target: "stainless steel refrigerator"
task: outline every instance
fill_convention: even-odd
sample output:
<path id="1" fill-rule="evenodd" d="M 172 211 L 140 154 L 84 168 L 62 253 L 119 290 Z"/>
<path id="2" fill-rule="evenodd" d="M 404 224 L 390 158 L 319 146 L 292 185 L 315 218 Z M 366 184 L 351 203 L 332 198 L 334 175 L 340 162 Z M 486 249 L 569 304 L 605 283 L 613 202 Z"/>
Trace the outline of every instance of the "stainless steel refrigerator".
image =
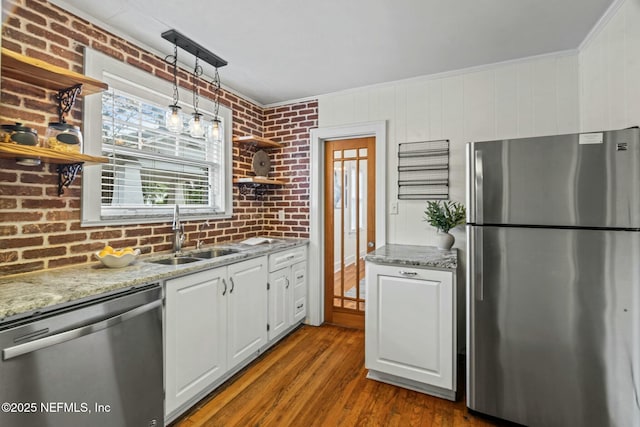
<path id="1" fill-rule="evenodd" d="M 475 411 L 529 426 L 609 426 L 640 427 L 640 129 L 631 128 L 617 131 L 468 143 L 467 153 L 467 406 Z"/>

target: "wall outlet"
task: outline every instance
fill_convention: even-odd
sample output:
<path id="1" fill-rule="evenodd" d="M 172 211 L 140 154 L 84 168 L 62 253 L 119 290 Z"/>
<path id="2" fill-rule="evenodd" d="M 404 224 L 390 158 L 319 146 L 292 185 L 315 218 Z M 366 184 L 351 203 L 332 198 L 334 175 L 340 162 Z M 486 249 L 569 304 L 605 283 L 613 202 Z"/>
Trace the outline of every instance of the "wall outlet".
<path id="1" fill-rule="evenodd" d="M 278 213 L 278 220 L 280 221 L 284 221 L 285 219 L 285 211 L 283 210 L 279 210 Z"/>
<path id="2" fill-rule="evenodd" d="M 396 202 L 392 202 L 390 205 L 390 214 L 393 215 L 397 215 L 398 213 L 398 203 Z"/>

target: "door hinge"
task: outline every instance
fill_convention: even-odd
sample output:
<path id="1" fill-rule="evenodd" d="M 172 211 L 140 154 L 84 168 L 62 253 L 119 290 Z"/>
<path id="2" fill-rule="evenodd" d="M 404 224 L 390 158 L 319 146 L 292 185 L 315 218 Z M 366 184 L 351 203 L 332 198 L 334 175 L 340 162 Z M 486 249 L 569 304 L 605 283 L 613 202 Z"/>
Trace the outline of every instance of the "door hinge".
<path id="1" fill-rule="evenodd" d="M 267 331 L 271 330 L 270 329 L 270 326 L 267 322 Z"/>
<path id="2" fill-rule="evenodd" d="M 270 285 L 268 281 L 267 284 L 267 290 L 270 290 Z"/>

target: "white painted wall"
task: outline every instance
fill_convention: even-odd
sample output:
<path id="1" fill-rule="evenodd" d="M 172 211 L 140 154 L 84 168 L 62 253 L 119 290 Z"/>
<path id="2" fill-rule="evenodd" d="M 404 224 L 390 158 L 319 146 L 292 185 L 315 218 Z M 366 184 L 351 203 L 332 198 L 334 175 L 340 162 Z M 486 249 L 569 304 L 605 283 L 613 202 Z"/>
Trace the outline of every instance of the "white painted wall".
<path id="1" fill-rule="evenodd" d="M 586 131 L 617 129 L 640 125 L 640 0 L 627 0 L 616 2 L 601 21 L 601 25 L 590 34 L 581 47 L 579 56 L 580 78 L 581 130 Z"/>
<path id="2" fill-rule="evenodd" d="M 388 125 L 387 174 L 387 204 L 398 203 L 398 215 L 390 215 L 387 205 L 387 243 L 435 245 L 435 230 L 422 220 L 426 201 L 397 201 L 397 149 L 399 143 L 439 139 L 450 139 L 450 199 L 464 203 L 465 181 L 465 167 L 464 148 L 466 142 L 482 140 L 575 132 L 579 130 L 579 112 L 578 55 L 565 53 L 556 55 L 497 65 L 478 70 L 461 71 L 454 75 L 426 77 L 325 95 L 319 98 L 319 127 L 327 127 L 376 120 L 386 120 Z M 460 227 L 452 232 L 456 237 L 456 247 L 463 249 L 465 243 L 464 230 Z"/>

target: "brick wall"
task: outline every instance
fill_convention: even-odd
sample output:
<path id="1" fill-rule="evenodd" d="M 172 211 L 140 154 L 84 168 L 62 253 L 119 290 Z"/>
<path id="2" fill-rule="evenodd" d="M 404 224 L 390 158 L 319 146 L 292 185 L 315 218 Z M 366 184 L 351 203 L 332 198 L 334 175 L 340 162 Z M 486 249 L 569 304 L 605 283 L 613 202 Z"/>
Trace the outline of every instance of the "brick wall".
<path id="1" fill-rule="evenodd" d="M 310 179 L 310 129 L 317 127 L 318 113 L 318 101 L 312 101 L 304 102 L 265 109 L 264 137 L 283 143 L 284 147 L 280 150 L 274 150 L 271 155 L 272 167 L 275 176 L 288 182 L 285 188 L 276 190 L 269 194 L 264 201 L 266 209 L 264 222 L 265 232 L 270 235 L 288 237 L 309 237 L 309 201 Z M 284 211 L 284 222 L 278 219 L 278 211 Z"/>
<path id="2" fill-rule="evenodd" d="M 141 248 L 144 253 L 170 251 L 172 234 L 169 223 L 119 227 L 80 227 L 81 176 L 67 189 L 62 197 L 57 197 L 57 175 L 54 165 L 45 164 L 35 167 L 18 166 L 13 159 L 0 159 L 0 274 L 4 275 L 94 261 L 91 254 L 107 244 L 116 247 L 131 246 Z M 207 245 L 264 234 L 293 237 L 308 237 L 309 197 L 309 129 L 317 126 L 317 101 L 305 102 L 265 109 L 225 90 L 220 102 L 233 110 L 233 135 L 251 134 L 269 137 L 284 144 L 283 150 L 270 150 L 273 166 L 273 177 L 285 180 L 288 184 L 283 188 L 271 191 L 261 200 L 244 197 L 234 186 L 232 219 L 211 221 L 206 228 L 202 221 L 188 221 L 185 225 L 188 248 L 200 239 Z M 160 58 L 44 0 L 3 0 L 2 47 L 82 73 L 84 47 L 88 46 L 167 80 L 172 78 L 170 67 Z M 43 134 L 49 121 L 58 121 L 54 92 L 3 77 L 1 78 L 0 123 L 21 122 Z M 233 176 L 251 175 L 251 159 L 254 149 L 233 146 Z M 82 127 L 82 100 L 78 100 L 68 122 Z M 190 88 L 188 71 L 180 70 L 179 85 Z M 285 210 L 285 222 L 277 221 L 278 210 Z M 201 86 L 201 96 L 211 98 L 213 94 Z"/>

